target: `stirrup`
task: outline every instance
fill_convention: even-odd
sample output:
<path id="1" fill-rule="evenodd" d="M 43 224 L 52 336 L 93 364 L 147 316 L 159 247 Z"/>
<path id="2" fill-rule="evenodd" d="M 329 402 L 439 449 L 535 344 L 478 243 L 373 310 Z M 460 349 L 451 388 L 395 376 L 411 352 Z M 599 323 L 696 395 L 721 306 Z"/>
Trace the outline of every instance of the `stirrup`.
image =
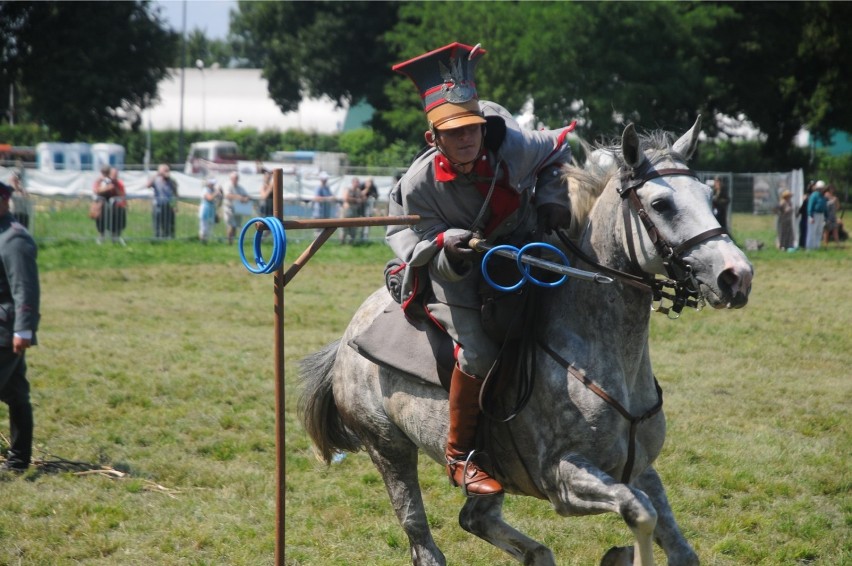
<path id="1" fill-rule="evenodd" d="M 461 487 L 464 497 L 479 497 L 503 493 L 503 489 L 501 484 L 483 469 L 472 461 L 473 458 L 477 451 L 472 449 L 463 460 L 459 458 L 447 459 L 447 464 L 448 474 L 454 487 Z M 481 474 L 500 488 L 491 494 L 483 493 L 471 493 L 468 489 L 468 471 L 471 465 Z M 462 473 L 462 482 L 456 483 L 453 475 L 455 474 L 449 470 L 451 466 L 455 466 L 464 462 Z"/>

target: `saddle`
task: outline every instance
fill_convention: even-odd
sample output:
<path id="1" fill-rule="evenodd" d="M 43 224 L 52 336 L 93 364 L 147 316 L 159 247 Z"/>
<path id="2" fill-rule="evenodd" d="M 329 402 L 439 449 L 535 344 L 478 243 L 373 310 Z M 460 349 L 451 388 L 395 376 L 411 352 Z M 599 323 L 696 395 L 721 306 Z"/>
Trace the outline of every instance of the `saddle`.
<path id="1" fill-rule="evenodd" d="M 412 312 L 421 312 L 422 316 L 408 316 L 398 303 L 389 296 L 388 303 L 382 312 L 365 331 L 350 340 L 349 345 L 361 355 L 380 366 L 397 370 L 412 378 L 442 387 L 448 391 L 452 371 L 455 364 L 453 340 L 427 317 L 424 309 L 414 308 L 408 310 Z"/>
<path id="2" fill-rule="evenodd" d="M 388 282 L 390 293 L 387 304 L 380 315 L 375 318 L 368 328 L 350 340 L 349 345 L 361 355 L 380 366 L 397 370 L 412 378 L 442 387 L 448 391 L 452 372 L 455 365 L 455 346 L 450 336 L 430 317 L 426 306 L 428 302 L 426 292 L 404 310 L 393 296 L 392 284 Z M 535 310 L 529 300 L 533 294 L 526 288 L 514 293 L 499 292 L 484 284 L 479 292 L 482 299 L 481 316 L 484 330 L 495 343 L 504 344 L 500 360 L 518 360 L 521 338 L 530 334 L 524 330 L 530 322 Z M 501 363 L 497 367 L 496 381 L 503 382 L 500 378 L 503 374 L 516 372 L 516 363 Z M 504 279 L 502 271 L 494 279 Z"/>

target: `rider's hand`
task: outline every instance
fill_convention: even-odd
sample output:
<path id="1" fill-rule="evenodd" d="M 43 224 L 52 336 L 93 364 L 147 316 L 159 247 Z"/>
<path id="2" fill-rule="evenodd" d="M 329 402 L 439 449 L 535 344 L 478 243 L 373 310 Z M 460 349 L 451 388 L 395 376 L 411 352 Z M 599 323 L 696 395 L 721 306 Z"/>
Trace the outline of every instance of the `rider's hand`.
<path id="1" fill-rule="evenodd" d="M 462 233 L 446 236 L 443 242 L 443 249 L 447 258 L 451 263 L 458 264 L 471 261 L 475 253 L 468 245 L 473 235 L 469 230 Z"/>
<path id="2" fill-rule="evenodd" d="M 571 219 L 571 212 L 568 207 L 554 203 L 547 203 L 538 207 L 537 211 L 538 219 L 537 226 L 539 234 L 549 234 L 555 229 L 568 229 Z"/>

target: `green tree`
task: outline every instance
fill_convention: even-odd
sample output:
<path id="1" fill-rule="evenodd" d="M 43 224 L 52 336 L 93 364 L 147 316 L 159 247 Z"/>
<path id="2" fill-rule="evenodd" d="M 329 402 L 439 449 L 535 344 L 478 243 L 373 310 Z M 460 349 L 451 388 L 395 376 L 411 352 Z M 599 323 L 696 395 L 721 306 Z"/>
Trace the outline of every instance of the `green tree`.
<path id="1" fill-rule="evenodd" d="M 140 124 L 138 110 L 149 107 L 157 95 L 158 84 L 166 75 L 166 67 L 174 59 L 178 37 L 167 30 L 158 13 L 146 2 L 4 2 L 0 3 L 0 92 L 7 93 L 11 84 L 19 95 L 16 103 L 19 120 L 37 122 L 48 126 L 66 140 L 92 135 L 106 136 L 119 130 L 126 119 L 137 128 Z"/>
<path id="2" fill-rule="evenodd" d="M 326 95 L 339 102 L 364 99 L 375 107 L 384 106 L 384 84 L 389 80 L 391 72 L 387 65 L 390 56 L 380 36 L 396 22 L 397 2 L 262 2 L 240 1 L 231 21 L 231 35 L 236 55 L 261 68 L 269 84 L 270 95 L 283 112 L 296 110 L 302 97 Z"/>
<path id="3" fill-rule="evenodd" d="M 707 89 L 706 78 L 696 64 L 697 55 L 710 47 L 711 30 L 731 11 L 711 4 L 654 2 L 642 3 L 448 2 L 406 4 L 400 13 L 400 21 L 385 38 L 402 59 L 420 54 L 426 49 L 456 40 L 471 44 L 481 41 L 488 54 L 477 67 L 477 86 L 481 97 L 496 101 L 517 115 L 527 101 L 533 100 L 537 122 L 555 129 L 578 119 L 578 132 L 588 139 L 612 135 L 630 120 L 645 126 L 685 130 L 704 106 Z M 386 87 L 394 108 L 385 110 L 380 117 L 397 136 L 412 129 L 422 131 L 422 116 L 416 117 L 416 94 L 411 87 L 403 94 L 401 90 L 405 79 L 398 79 Z"/>
<path id="4" fill-rule="evenodd" d="M 181 60 L 181 56 L 179 53 L 172 67 L 179 68 L 184 64 L 188 67 L 196 67 L 196 61 L 200 60 L 204 63 L 204 68 L 210 68 L 215 64 L 226 68 L 231 66 L 232 62 L 236 63 L 233 56 L 233 52 L 231 44 L 226 41 L 208 39 L 203 30 L 197 28 L 188 34 L 186 41 L 186 54 L 185 63 Z"/>
<path id="5" fill-rule="evenodd" d="M 783 3 L 758 2 L 731 4 L 737 15 L 717 31 L 718 48 L 706 62 L 708 74 L 716 78 L 720 87 L 718 97 L 712 101 L 714 109 L 735 116 L 742 112 L 766 135 L 765 150 L 771 157 L 789 155 L 792 140 L 801 127 L 807 127 L 812 133 L 826 141 L 832 129 L 852 130 L 852 110 L 848 104 L 852 91 L 852 82 L 848 70 L 852 64 L 852 33 L 848 24 L 852 19 L 852 4 L 836 2 L 795 2 Z"/>
<path id="6" fill-rule="evenodd" d="M 391 73 L 391 65 L 453 41 L 482 45 L 489 53 L 478 66 L 477 85 L 481 97 L 497 101 L 515 114 L 532 98 L 536 117 L 545 126 L 555 128 L 577 119 L 579 133 L 587 139 L 613 136 L 630 120 L 643 127 L 684 131 L 701 112 L 708 135 L 717 134 L 716 114 L 747 118 L 763 132 L 765 154 L 779 167 L 786 167 L 799 159 L 790 142 L 802 126 L 824 140 L 834 129 L 852 130 L 851 84 L 847 70 L 852 62 L 851 4 L 835 2 L 650 2 L 410 2 L 404 3 L 332 2 L 240 3 L 231 28 L 235 56 L 263 67 L 272 96 L 283 111 L 295 110 L 303 96 L 327 95 L 340 102 L 365 99 L 377 110 L 371 125 L 391 144 L 401 140 L 405 146 L 421 145 L 425 123 L 418 94 L 407 78 Z"/>

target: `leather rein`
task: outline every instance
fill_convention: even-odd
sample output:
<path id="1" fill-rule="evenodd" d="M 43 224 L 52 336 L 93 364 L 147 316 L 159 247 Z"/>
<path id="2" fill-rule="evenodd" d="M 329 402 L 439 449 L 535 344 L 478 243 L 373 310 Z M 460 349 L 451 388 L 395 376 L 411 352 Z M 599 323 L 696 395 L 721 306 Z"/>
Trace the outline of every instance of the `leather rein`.
<path id="1" fill-rule="evenodd" d="M 644 184 L 653 179 L 670 176 L 688 176 L 698 178 L 692 170 L 687 168 L 654 169 L 646 158 L 640 166 L 623 172 L 618 192 L 622 199 L 622 211 L 628 242 L 628 249 L 632 263 L 639 266 L 632 235 L 632 212 L 636 213 L 655 247 L 663 259 L 669 278 L 659 278 L 655 275 L 644 272 L 642 277 L 604 266 L 592 259 L 560 231 L 556 231 L 558 237 L 576 256 L 596 269 L 619 279 L 624 283 L 652 293 L 653 300 L 659 304 L 654 310 L 661 312 L 672 318 L 678 318 L 684 306 L 700 309 L 703 305 L 698 283 L 693 275 L 691 266 L 683 260 L 683 254 L 694 246 L 709 239 L 727 233 L 720 227 L 704 231 L 676 246 L 669 244 L 655 226 L 636 193 Z M 630 423 L 627 456 L 620 481 L 626 485 L 631 477 L 635 460 L 637 427 L 640 423 L 651 418 L 661 410 L 663 405 L 663 392 L 655 376 L 654 383 L 657 394 L 657 403 L 641 415 L 635 416 L 578 369 L 562 357 L 543 340 L 539 339 L 538 344 L 550 357 L 566 369 L 568 373 L 615 410 Z M 663 299 L 671 300 L 671 306 L 662 306 Z"/>

